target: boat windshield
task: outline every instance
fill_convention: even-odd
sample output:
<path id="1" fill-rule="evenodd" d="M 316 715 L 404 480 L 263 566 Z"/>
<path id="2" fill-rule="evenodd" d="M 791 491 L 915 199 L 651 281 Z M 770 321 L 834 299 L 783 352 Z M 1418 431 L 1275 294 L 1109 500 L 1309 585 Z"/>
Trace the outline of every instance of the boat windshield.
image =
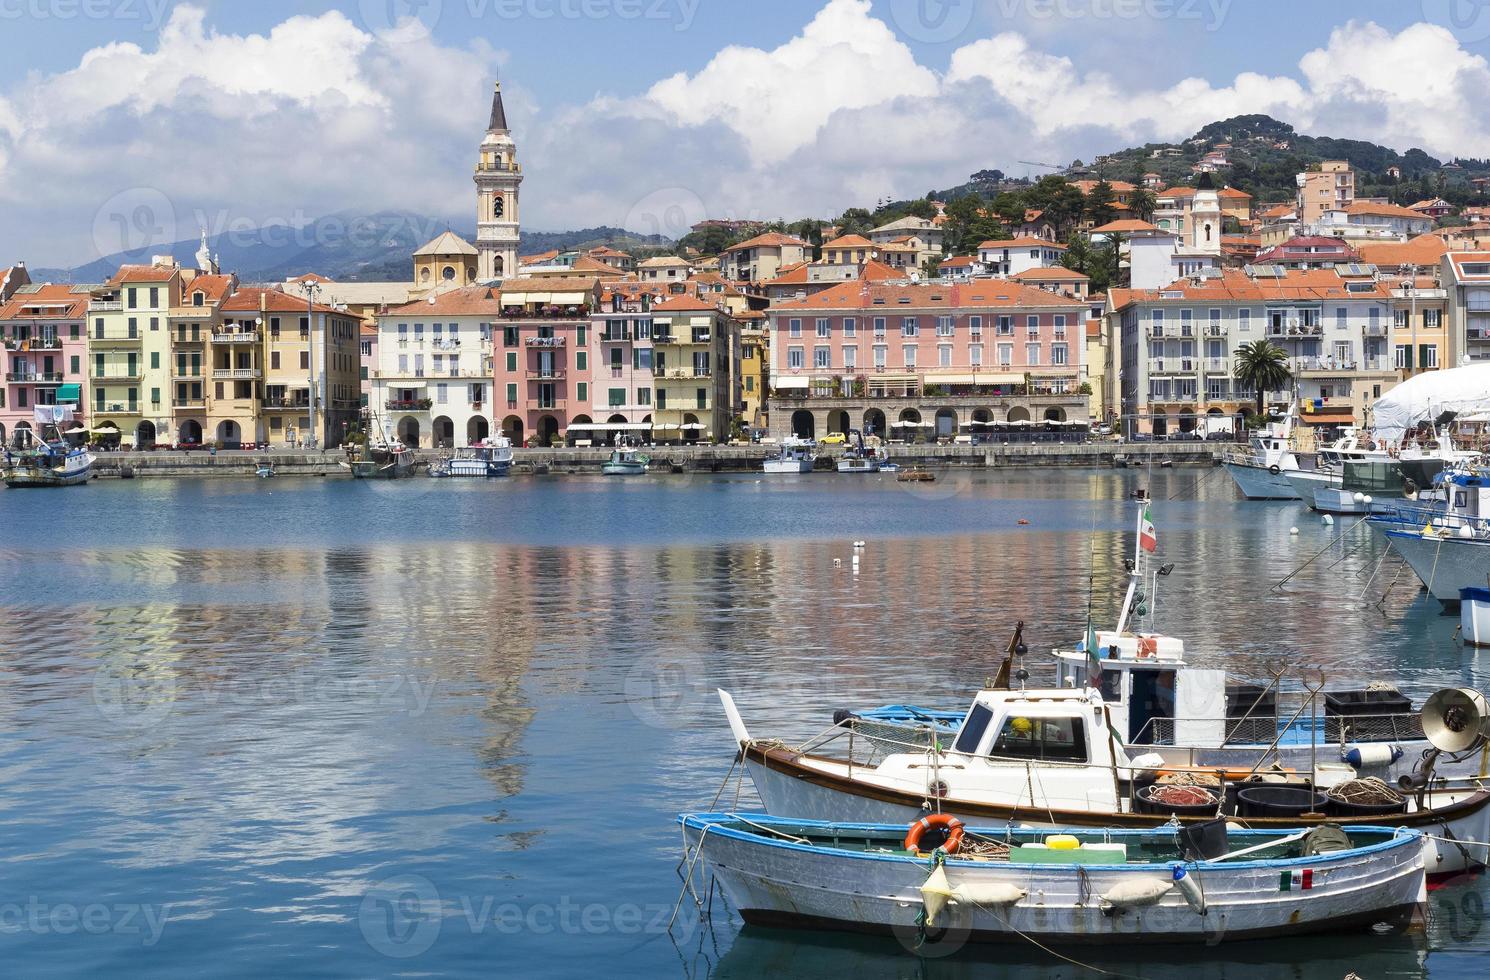
<path id="1" fill-rule="evenodd" d="M 976 754 L 992 716 L 992 712 L 981 703 L 975 703 L 970 712 L 954 745 L 955 751 L 967 754 Z"/>

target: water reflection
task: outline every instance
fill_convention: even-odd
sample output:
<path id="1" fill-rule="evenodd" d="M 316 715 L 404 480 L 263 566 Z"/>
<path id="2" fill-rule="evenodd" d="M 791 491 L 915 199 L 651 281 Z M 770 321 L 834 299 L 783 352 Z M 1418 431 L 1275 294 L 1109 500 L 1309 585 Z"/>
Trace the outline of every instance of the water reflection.
<path id="1" fill-rule="evenodd" d="M 1275 661 L 1323 666 L 1340 685 L 1394 675 L 1415 696 L 1452 683 L 1490 686 L 1481 657 L 1453 641 L 1454 624 L 1402 579 L 1378 602 L 1400 566 L 1364 528 L 1325 528 L 1290 506 L 1235 504 L 1228 486 L 1199 473 L 969 473 L 920 496 L 885 482 L 694 480 L 686 485 L 512 482 L 424 493 L 402 510 L 398 489 L 355 497 L 347 486 L 279 481 L 274 491 L 186 484 L 99 485 L 72 497 L 0 495 L 9 532 L 0 562 L 8 635 L 0 651 L 0 841 L 17 894 L 164 896 L 182 911 L 155 953 L 161 973 L 198 971 L 205 951 L 266 972 L 290 946 L 323 951 L 322 972 L 388 973 L 390 965 L 357 929 L 358 907 L 372 883 L 410 873 L 430 882 L 451 908 L 470 897 L 529 903 L 564 897 L 669 908 L 676 897 L 676 811 L 708 805 L 727 771 L 731 749 L 714 689 L 728 687 L 759 730 L 802 738 L 827 725 L 834 707 L 909 700 L 957 706 L 993 671 L 1017 621 L 1035 652 L 1076 638 L 1090 609 L 1099 623 L 1115 617 L 1132 542 L 1131 488 L 1151 481 L 1163 559 L 1177 564 L 1154 603 L 1160 625 L 1184 637 L 1197 664 L 1258 672 Z M 945 976 L 1066 971 L 1058 962 L 1006 951 L 926 965 L 875 943 L 743 931 L 715 922 L 720 956 L 677 958 L 660 937 L 518 935 L 501 939 L 504 964 L 528 971 L 602 961 L 619 976 L 844 973 Z M 1202 975 L 1237 976 L 1260 967 L 1299 976 L 1421 974 L 1422 949 L 1408 940 L 1321 942 L 1205 955 Z M 1475 881 L 1438 914 L 1430 939 L 1435 973 L 1476 948 L 1483 885 Z M 489 964 L 493 937 L 451 925 L 414 966 L 430 973 Z M 30 937 L 38 959 L 70 968 L 132 965 L 137 951 L 107 941 L 66 948 L 55 937 Z M 1114 967 L 1147 976 L 1199 969 L 1183 961 Z M 1323 548 L 1325 553 L 1278 591 L 1271 587 Z M 265 944 L 291 923 L 295 939 Z"/>

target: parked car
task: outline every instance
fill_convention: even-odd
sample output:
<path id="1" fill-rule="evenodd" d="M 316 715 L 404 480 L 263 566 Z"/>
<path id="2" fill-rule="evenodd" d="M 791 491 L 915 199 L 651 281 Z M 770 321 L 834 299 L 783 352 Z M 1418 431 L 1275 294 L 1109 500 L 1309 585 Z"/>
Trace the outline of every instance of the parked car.
<path id="1" fill-rule="evenodd" d="M 847 440 L 846 434 L 839 432 L 831 432 L 820 440 L 820 445 L 824 446 L 835 445 L 842 445 L 846 444 Z"/>

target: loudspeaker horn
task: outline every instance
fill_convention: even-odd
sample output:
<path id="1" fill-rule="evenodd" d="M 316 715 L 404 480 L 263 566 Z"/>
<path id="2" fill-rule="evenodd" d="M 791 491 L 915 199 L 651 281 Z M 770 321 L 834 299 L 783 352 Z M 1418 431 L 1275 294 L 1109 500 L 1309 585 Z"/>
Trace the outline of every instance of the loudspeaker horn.
<path id="1" fill-rule="evenodd" d="M 1420 715 L 1426 738 L 1439 750 L 1451 753 L 1461 752 L 1471 748 L 1490 735 L 1490 705 L 1479 691 L 1471 689 L 1442 689 L 1429 698 L 1422 707 Z"/>

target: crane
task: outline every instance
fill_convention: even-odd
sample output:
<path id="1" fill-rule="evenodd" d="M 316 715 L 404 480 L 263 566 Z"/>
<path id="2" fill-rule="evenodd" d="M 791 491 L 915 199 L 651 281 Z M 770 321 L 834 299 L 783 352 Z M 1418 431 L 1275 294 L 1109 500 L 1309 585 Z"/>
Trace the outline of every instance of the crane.
<path id="1" fill-rule="evenodd" d="M 1026 165 L 1056 171 L 1061 171 L 1067 168 L 1062 166 L 1032 161 L 1020 160 L 1016 162 Z"/>

